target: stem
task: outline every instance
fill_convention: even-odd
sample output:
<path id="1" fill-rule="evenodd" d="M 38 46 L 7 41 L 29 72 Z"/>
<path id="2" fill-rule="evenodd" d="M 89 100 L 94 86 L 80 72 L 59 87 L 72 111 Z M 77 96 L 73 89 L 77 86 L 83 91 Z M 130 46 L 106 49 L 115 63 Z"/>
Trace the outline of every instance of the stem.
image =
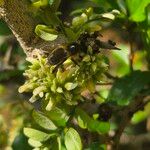
<path id="1" fill-rule="evenodd" d="M 97 83 L 97 85 L 107 86 L 110 85 L 110 86 L 113 85 L 113 82 L 108 82 L 104 83 Z"/>
<path id="2" fill-rule="evenodd" d="M 79 102 L 78 104 L 74 106 L 69 115 L 70 115 L 70 116 L 67 122 L 66 126 L 68 126 L 72 120 L 74 116 L 76 108 L 80 106 L 82 103 L 83 102 Z"/>
<path id="3" fill-rule="evenodd" d="M 119 78 L 116 76 L 111 75 L 111 74 L 107 72 L 105 73 L 106 77 L 108 77 L 110 79 L 115 80 Z"/>
<path id="4" fill-rule="evenodd" d="M 24 51 L 28 56 L 32 56 L 32 52 L 35 50 L 39 50 L 40 52 L 44 51 L 48 51 L 49 53 L 59 44 L 57 43 L 61 44 L 65 43 L 65 39 L 64 36 L 59 36 L 55 41 L 49 42 L 43 40 L 36 36 L 34 32 L 35 27 L 38 23 L 39 21 L 31 14 L 34 14 L 34 10 L 31 6 L 30 2 L 27 0 L 0 0 L 0 16 L 8 25 L 17 39 Z"/>
<path id="5" fill-rule="evenodd" d="M 125 129 L 128 125 L 129 124 L 132 117 L 134 113 L 141 109 L 143 109 L 144 106 L 149 102 L 150 98 L 149 96 L 143 97 L 145 96 L 140 95 L 136 97 L 135 98 L 127 107 L 126 107 L 120 111 L 120 116 L 121 120 L 118 127 L 118 130 L 117 130 L 115 135 L 112 140 L 113 142 L 112 149 L 114 150 L 118 150 L 120 141 L 120 138 Z"/>
<path id="6" fill-rule="evenodd" d="M 132 39 L 131 38 L 129 42 L 130 44 L 130 48 L 129 61 L 130 70 L 132 73 L 133 69 L 133 63 L 134 57 L 133 44 Z"/>

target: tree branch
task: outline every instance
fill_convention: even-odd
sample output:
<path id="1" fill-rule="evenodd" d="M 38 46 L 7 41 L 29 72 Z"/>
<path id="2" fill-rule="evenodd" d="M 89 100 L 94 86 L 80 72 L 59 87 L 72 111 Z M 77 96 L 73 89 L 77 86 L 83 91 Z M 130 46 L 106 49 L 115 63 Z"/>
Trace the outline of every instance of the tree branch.
<path id="1" fill-rule="evenodd" d="M 0 0 L 0 16 L 8 25 L 17 39 L 21 46 L 24 50 L 27 55 L 30 56 L 34 50 L 45 51 L 50 51 L 58 44 L 65 43 L 65 41 L 64 37 L 58 37 L 58 39 L 52 42 L 47 42 L 37 37 L 34 32 L 35 27 L 38 23 L 38 20 L 33 17 L 32 12 L 33 10 L 29 9 L 31 8 L 31 5 L 29 1 L 27 0 Z"/>
<path id="2" fill-rule="evenodd" d="M 130 122 L 131 119 L 134 113 L 141 109 L 143 109 L 146 104 L 150 101 L 150 96 L 146 96 L 146 97 L 142 95 L 138 96 L 126 107 L 122 110 L 121 111 L 121 115 L 120 113 L 121 119 L 122 117 L 120 124 L 119 122 L 118 130 L 116 132 L 115 136 L 113 138 L 113 146 L 112 146 L 114 150 L 117 150 L 119 145 L 120 139 L 121 136 L 124 130 Z"/>

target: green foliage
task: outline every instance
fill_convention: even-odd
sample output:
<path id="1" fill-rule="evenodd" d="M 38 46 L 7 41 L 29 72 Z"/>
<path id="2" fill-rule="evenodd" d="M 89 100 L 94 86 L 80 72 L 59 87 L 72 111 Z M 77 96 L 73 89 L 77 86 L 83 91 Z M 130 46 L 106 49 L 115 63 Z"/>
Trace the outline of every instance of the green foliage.
<path id="1" fill-rule="evenodd" d="M 142 109 L 144 110 L 140 110 L 135 113 L 132 118 L 131 123 L 134 124 L 134 125 L 139 123 L 147 119 L 150 114 L 150 108 L 149 110 L 150 106 L 150 103 L 149 103 Z"/>
<path id="2" fill-rule="evenodd" d="M 63 126 L 61 127 L 65 127 L 68 119 L 69 117 L 64 110 L 60 109 L 56 107 L 54 108 L 51 109 L 53 110 L 46 112 L 45 110 L 46 115 L 54 122 L 55 122 L 56 125 L 60 127 Z"/>
<path id="3" fill-rule="evenodd" d="M 31 0 L 31 1 L 35 7 L 47 6 L 48 4 L 48 0 Z"/>
<path id="4" fill-rule="evenodd" d="M 109 101 L 113 101 L 117 103 L 119 105 L 128 105 L 130 101 L 132 101 L 135 96 L 142 90 L 144 89 L 145 85 L 149 84 L 150 82 L 150 72 L 148 71 L 143 72 L 139 71 L 135 71 L 130 74 L 119 79 L 114 83 L 109 93 L 108 100 Z"/>
<path id="5" fill-rule="evenodd" d="M 35 33 L 41 38 L 46 41 L 52 41 L 56 39 L 58 37 L 57 33 L 58 32 L 53 29 L 48 28 L 47 26 L 41 25 L 37 25 L 35 29 Z"/>
<path id="6" fill-rule="evenodd" d="M 143 1 L 139 0 L 126 0 L 127 5 L 130 15 L 129 19 L 133 20 L 131 21 L 139 22 L 144 21 L 146 18 L 146 8 L 148 5 L 149 3 L 150 5 L 150 0 L 141 0 Z"/>
<path id="7" fill-rule="evenodd" d="M 72 128 L 70 128 L 66 131 L 65 136 L 65 143 L 67 150 L 82 150 L 82 145 L 80 137 L 76 130 Z"/>
<path id="8" fill-rule="evenodd" d="M 88 116 L 88 114 L 82 110 L 80 109 L 76 109 L 76 118 L 78 122 L 78 124 L 81 128 L 85 129 L 89 129 L 87 130 L 94 132 L 103 133 L 103 134 L 108 132 L 110 128 L 110 126 L 108 122 L 104 122 L 96 120 L 95 120 L 92 118 Z"/>
<path id="9" fill-rule="evenodd" d="M 88 55 L 84 57 L 83 58 L 83 62 L 79 63 L 80 67 L 78 66 L 73 66 L 73 62 L 69 59 L 64 63 L 64 66 L 68 68 L 69 66 L 73 68 L 69 69 L 66 69 L 65 71 L 60 68 L 59 68 L 57 72 L 53 73 L 54 66 L 52 66 L 48 65 L 46 59 L 41 57 L 40 54 L 38 61 L 37 59 L 29 58 L 28 59 L 32 64 L 29 68 L 24 74 L 28 79 L 28 80 L 24 85 L 19 88 L 19 92 L 21 93 L 26 91 L 27 92 L 33 92 L 33 96 L 30 98 L 30 102 L 34 102 L 40 98 L 42 98 L 44 103 L 47 103 L 46 110 L 50 111 L 52 108 L 61 102 L 65 102 L 69 105 L 77 105 L 79 100 L 83 98 L 80 94 L 82 90 L 83 91 L 86 86 L 92 93 L 91 85 L 93 85 L 98 81 L 100 81 L 102 77 L 101 75 L 107 68 L 107 64 L 104 63 L 104 58 L 101 54 L 97 55 L 96 53 L 96 55 L 92 57 L 95 59 L 91 60 L 88 60 L 88 64 L 85 60 L 86 57 L 90 57 Z M 87 75 L 83 74 L 83 72 L 87 72 Z M 100 67 L 96 69 L 95 69 L 98 65 Z M 87 83 L 91 83 L 89 84 L 87 86 Z"/>
<path id="10" fill-rule="evenodd" d="M 48 134 L 44 132 L 30 128 L 24 128 L 24 134 L 28 137 L 36 141 L 43 142 L 48 140 L 51 136 L 55 136 L 55 134 Z"/>
<path id="11" fill-rule="evenodd" d="M 52 9 L 52 10 L 56 12 L 58 9 L 61 2 L 61 0 L 49 0 L 49 3 Z"/>
<path id="12" fill-rule="evenodd" d="M 33 115 L 32 113 L 33 118 L 37 124 L 44 128 L 44 129 L 51 130 L 56 130 L 57 128 L 52 121 L 41 113 L 39 112 L 33 111 Z"/>

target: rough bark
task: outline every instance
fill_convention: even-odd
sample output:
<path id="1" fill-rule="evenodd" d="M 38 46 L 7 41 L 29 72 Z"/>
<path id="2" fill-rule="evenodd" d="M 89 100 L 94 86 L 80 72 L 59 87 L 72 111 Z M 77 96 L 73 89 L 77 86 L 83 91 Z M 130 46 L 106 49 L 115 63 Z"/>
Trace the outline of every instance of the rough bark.
<path id="1" fill-rule="evenodd" d="M 34 50 L 47 51 L 51 52 L 50 51 L 59 43 L 60 44 L 65 42 L 64 38 L 62 37 L 58 37 L 57 40 L 56 40 L 52 42 L 47 42 L 37 37 L 34 32 L 35 27 L 38 23 L 37 18 L 36 20 L 34 16 L 33 18 L 33 14 L 30 8 L 31 5 L 29 0 L 0 0 L 0 16 L 8 25 L 17 39 L 23 49 L 28 56 L 31 55 Z"/>

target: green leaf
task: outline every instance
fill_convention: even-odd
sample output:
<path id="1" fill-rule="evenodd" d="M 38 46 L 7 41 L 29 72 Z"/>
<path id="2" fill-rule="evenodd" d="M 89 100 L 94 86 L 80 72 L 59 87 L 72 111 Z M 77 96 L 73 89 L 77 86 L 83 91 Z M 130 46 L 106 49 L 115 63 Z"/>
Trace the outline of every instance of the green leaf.
<path id="1" fill-rule="evenodd" d="M 59 26 L 61 29 L 62 31 L 63 26 L 62 22 L 59 18 L 54 10 L 50 7 L 44 10 L 44 15 L 43 13 L 44 17 L 43 15 L 44 19 L 43 17 L 45 24 L 52 26 Z M 54 30 L 56 32 L 53 28 L 52 30 Z"/>
<path id="2" fill-rule="evenodd" d="M 76 35 L 71 28 L 65 28 L 65 32 L 67 35 L 68 39 L 70 43 L 76 41 L 78 37 L 78 36 L 77 32 Z"/>
<path id="3" fill-rule="evenodd" d="M 47 116 L 53 121 L 54 121 L 56 125 L 61 126 L 65 126 L 68 119 L 69 118 L 66 113 L 62 110 L 56 107 L 54 108 L 52 108 L 52 110 L 48 112 L 46 112 Z"/>
<path id="4" fill-rule="evenodd" d="M 146 105 L 145 106 L 143 110 L 140 110 L 135 113 L 134 114 L 131 120 L 132 125 L 133 124 L 137 124 L 143 121 L 149 117 L 150 115 L 150 103 L 149 103 Z M 150 93 L 150 89 L 147 94 L 147 91 L 146 94 L 149 95 Z"/>
<path id="5" fill-rule="evenodd" d="M 148 115 L 146 111 L 139 111 L 135 113 L 132 118 L 131 122 L 132 124 L 136 124 L 142 121 L 147 118 Z"/>
<path id="6" fill-rule="evenodd" d="M 118 7 L 120 8 L 121 12 L 124 12 L 122 13 L 127 14 L 127 9 L 126 2 L 123 0 L 117 0 Z"/>
<path id="7" fill-rule="evenodd" d="M 133 20 L 131 21 L 139 22 L 144 21 L 146 18 L 145 8 L 149 5 L 147 4 L 150 4 L 150 0 L 126 0 L 126 1 L 130 15 L 129 19 Z"/>
<path id="8" fill-rule="evenodd" d="M 29 139 L 28 142 L 31 146 L 35 147 L 39 147 L 42 146 L 42 143 L 38 141 L 31 139 Z"/>
<path id="9" fill-rule="evenodd" d="M 72 21 L 72 25 L 75 27 L 83 25 L 86 21 L 87 23 L 88 18 L 86 14 L 84 13 L 83 12 L 81 16 L 74 17 Z"/>
<path id="10" fill-rule="evenodd" d="M 70 91 L 76 88 L 78 85 L 77 83 L 73 83 L 69 82 L 65 84 L 65 88 L 69 91 Z"/>
<path id="11" fill-rule="evenodd" d="M 31 128 L 24 128 L 24 134 L 28 137 L 34 140 L 42 142 L 46 141 L 52 136 L 56 134 L 48 134 L 44 132 Z"/>
<path id="12" fill-rule="evenodd" d="M 52 10 L 55 12 L 57 11 L 61 2 L 61 0 L 49 0 L 49 4 L 50 4 Z"/>
<path id="13" fill-rule="evenodd" d="M 33 111 L 32 115 L 36 123 L 45 129 L 50 130 L 56 130 L 57 128 L 53 122 L 47 117 L 42 114 L 42 113 L 35 111 Z"/>
<path id="14" fill-rule="evenodd" d="M 31 1 L 33 5 L 33 6 L 38 7 L 47 6 L 48 4 L 48 0 L 31 0 Z"/>
<path id="15" fill-rule="evenodd" d="M 76 116 L 78 124 L 80 127 L 85 129 L 86 128 L 90 131 L 103 133 L 107 133 L 110 129 L 110 125 L 109 122 L 106 122 L 95 120 L 92 118 L 85 112 L 81 109 L 77 108 L 76 111 Z"/>
<path id="16" fill-rule="evenodd" d="M 102 133 L 103 134 L 108 133 L 110 129 L 110 125 L 109 122 L 106 122 L 94 120 L 95 121 L 91 121 L 90 124 L 90 129 L 94 131 L 96 128 L 96 131 Z"/>
<path id="17" fill-rule="evenodd" d="M 118 103 L 118 105 L 127 105 L 140 91 L 144 88 L 146 84 L 150 83 L 150 72 L 148 71 L 143 71 L 145 72 L 139 71 L 135 71 L 130 74 L 123 77 L 117 80 L 116 81 L 113 85 L 109 93 L 108 97 L 108 101 L 113 101 Z"/>
<path id="18" fill-rule="evenodd" d="M 82 143 L 80 137 L 78 133 L 75 129 L 71 128 L 69 128 L 65 135 L 65 143 L 67 150 L 82 150 Z"/>
<path id="19" fill-rule="evenodd" d="M 52 29 L 47 26 L 43 25 L 37 25 L 35 29 L 35 33 L 41 38 L 46 41 L 55 41 L 53 40 L 57 39 L 58 36 L 56 30 Z"/>
<path id="20" fill-rule="evenodd" d="M 70 15 L 70 16 L 81 15 L 83 13 L 84 9 L 82 8 L 78 9 L 77 9 L 71 12 Z"/>

